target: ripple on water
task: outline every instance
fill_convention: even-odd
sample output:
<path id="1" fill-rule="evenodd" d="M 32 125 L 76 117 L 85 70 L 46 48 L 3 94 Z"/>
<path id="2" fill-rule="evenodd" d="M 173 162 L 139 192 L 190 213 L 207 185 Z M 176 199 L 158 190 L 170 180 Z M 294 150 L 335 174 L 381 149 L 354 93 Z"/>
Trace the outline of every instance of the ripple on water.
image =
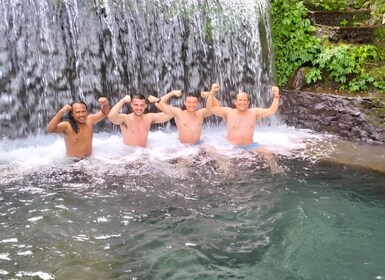
<path id="1" fill-rule="evenodd" d="M 336 166 L 320 168 L 317 163 L 330 149 L 331 142 L 321 143 L 317 137 L 310 140 L 293 140 L 301 142 L 286 153 L 278 153 L 277 161 L 288 169 L 282 174 L 272 174 L 262 159 L 248 152 L 222 147 L 217 150 L 191 148 L 174 154 L 175 149 L 146 149 L 134 152 L 133 159 L 115 154 L 113 158 L 94 157 L 77 163 L 42 165 L 24 170 L 17 168 L 7 170 L 0 193 L 0 212 L 2 230 L 0 234 L 0 244 L 4 249 L 1 253 L 3 273 L 9 273 L 13 277 L 54 277 L 58 279 L 72 279 L 76 276 L 85 279 L 112 279 L 117 276 L 129 279 L 167 279 L 172 278 L 189 279 L 193 278 L 222 279 L 235 278 L 254 279 L 248 271 L 253 269 L 295 279 L 310 278 L 302 275 L 302 271 L 314 276 L 302 263 L 306 263 L 304 256 L 312 250 L 301 247 L 302 242 L 309 242 L 307 247 L 323 251 L 319 256 L 331 256 L 321 247 L 311 247 L 315 240 L 323 238 L 311 222 L 325 223 L 324 235 L 335 237 L 334 230 L 341 225 L 347 215 L 338 214 L 342 205 L 354 205 L 345 212 L 360 216 L 359 210 L 368 200 L 350 196 L 343 204 L 344 192 L 337 193 L 339 189 L 352 187 L 338 185 L 341 179 L 348 180 L 353 174 L 343 175 Z M 351 230 L 351 226 L 344 230 L 337 230 L 347 236 L 357 235 L 369 243 L 374 239 L 368 237 L 372 229 Z M 295 270 L 288 276 L 284 271 L 288 262 Z M 366 267 L 375 265 L 375 261 L 365 258 Z M 378 206 L 373 202 L 366 211 L 370 212 Z M 355 182 L 368 183 L 363 179 L 355 178 Z M 279 135 L 271 141 L 283 141 Z M 339 263 L 343 268 L 345 261 L 341 258 Z M 336 179 L 338 187 L 331 187 Z M 370 252 L 381 246 L 372 246 Z M 326 244 L 334 240 L 325 238 Z M 331 203 L 336 196 L 338 203 Z M 280 149 L 278 143 L 274 143 L 276 149 Z M 335 242 L 332 247 L 342 246 Z M 293 252 L 299 253 L 292 259 Z M 323 273 L 329 275 L 327 269 Z"/>

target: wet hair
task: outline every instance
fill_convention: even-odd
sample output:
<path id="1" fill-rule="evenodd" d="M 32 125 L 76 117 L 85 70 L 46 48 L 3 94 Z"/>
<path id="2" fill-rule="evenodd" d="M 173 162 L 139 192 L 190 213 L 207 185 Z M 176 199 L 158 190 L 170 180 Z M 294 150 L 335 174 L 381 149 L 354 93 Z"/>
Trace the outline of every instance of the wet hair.
<path id="1" fill-rule="evenodd" d="M 73 117 L 72 112 L 71 110 L 69 113 L 69 122 L 71 126 L 75 133 L 77 133 L 79 132 L 79 128 L 77 123 Z M 85 106 L 88 112 L 88 107 L 86 103 L 84 101 L 78 100 L 80 101 L 76 101 L 70 104 L 70 105 L 72 108 L 74 104 L 81 104 L 85 105 Z"/>
<path id="2" fill-rule="evenodd" d="M 193 92 L 188 92 L 190 93 L 186 93 L 185 98 L 186 99 L 188 97 L 196 97 L 198 100 L 199 103 L 201 101 L 201 97 L 199 93 Z"/>
<path id="3" fill-rule="evenodd" d="M 201 102 L 201 97 L 200 93 L 194 92 L 189 92 L 185 94 L 185 96 L 184 100 L 188 99 L 186 98 L 189 97 L 193 97 L 197 98 L 198 102 Z M 183 102 L 182 110 L 186 110 L 186 107 Z"/>
<path id="4" fill-rule="evenodd" d="M 138 94 L 136 95 L 135 95 L 131 98 L 133 99 L 146 100 L 145 96 L 142 94 Z"/>

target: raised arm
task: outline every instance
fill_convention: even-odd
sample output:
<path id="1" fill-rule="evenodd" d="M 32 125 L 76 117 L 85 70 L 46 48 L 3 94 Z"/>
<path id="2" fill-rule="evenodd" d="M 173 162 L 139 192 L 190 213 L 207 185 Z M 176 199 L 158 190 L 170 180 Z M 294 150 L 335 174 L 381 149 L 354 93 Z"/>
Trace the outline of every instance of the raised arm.
<path id="1" fill-rule="evenodd" d="M 221 117 L 226 117 L 228 109 L 231 109 L 227 107 L 221 107 L 221 102 L 217 99 L 216 94 L 219 90 L 220 88 L 219 84 L 213 84 L 211 89 L 208 93 L 208 97 L 206 103 L 206 110 L 207 108 L 209 114 L 214 114 Z M 203 96 L 205 92 L 204 92 L 200 94 Z"/>
<path id="2" fill-rule="evenodd" d="M 125 103 L 130 103 L 131 101 L 131 100 L 130 96 L 127 95 L 123 98 L 111 108 L 109 113 L 108 115 L 108 119 L 113 123 L 119 125 L 123 123 L 125 114 L 119 114 L 119 112 L 122 107 Z"/>
<path id="3" fill-rule="evenodd" d="M 66 104 L 59 110 L 55 116 L 51 119 L 46 128 L 46 131 L 49 133 L 66 133 L 68 127 L 69 126 L 64 123 L 60 123 L 61 120 L 64 114 L 72 110 L 72 107 L 68 104 Z"/>
<path id="4" fill-rule="evenodd" d="M 278 87 L 274 86 L 272 88 L 273 101 L 270 107 L 268 108 L 254 108 L 250 110 L 256 113 L 257 117 L 265 117 L 269 116 L 273 114 L 278 110 L 280 97 L 280 92 Z"/>
<path id="5" fill-rule="evenodd" d="M 93 119 L 94 123 L 96 123 L 106 118 L 108 115 L 111 109 L 111 107 L 107 98 L 105 97 L 100 97 L 98 101 L 101 106 L 101 111 L 98 112 L 89 116 Z"/>
<path id="6" fill-rule="evenodd" d="M 151 102 L 154 103 L 157 108 L 166 114 L 174 116 L 181 111 L 181 109 L 170 105 L 168 104 L 167 103 L 172 96 L 180 97 L 182 93 L 181 90 L 174 90 L 166 94 L 160 98 L 158 98 L 151 96 L 147 99 Z"/>
<path id="7" fill-rule="evenodd" d="M 169 115 L 164 113 L 152 113 L 152 123 L 163 123 L 173 118 L 173 115 Z"/>

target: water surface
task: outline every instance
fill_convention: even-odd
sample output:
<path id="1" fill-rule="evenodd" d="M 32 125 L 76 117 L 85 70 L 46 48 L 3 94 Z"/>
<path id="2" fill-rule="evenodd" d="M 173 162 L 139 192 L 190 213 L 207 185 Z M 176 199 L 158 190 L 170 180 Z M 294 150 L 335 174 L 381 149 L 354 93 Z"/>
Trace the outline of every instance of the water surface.
<path id="1" fill-rule="evenodd" d="M 224 131 L 220 128 L 205 132 L 202 146 L 180 145 L 175 132 L 156 131 L 150 134 L 148 149 L 125 148 L 119 135 L 95 134 L 93 157 L 79 162 L 65 160 L 63 139 L 55 135 L 43 135 L 15 141 L 2 141 L 0 147 L 0 224 L 0 279 L 259 279 L 384 279 L 385 191 L 383 173 L 322 160 L 330 155 L 335 147 L 332 137 L 317 135 L 312 132 L 284 127 L 260 128 L 255 138 L 275 152 L 283 173 L 273 173 L 260 157 L 227 145 L 223 139 Z"/>

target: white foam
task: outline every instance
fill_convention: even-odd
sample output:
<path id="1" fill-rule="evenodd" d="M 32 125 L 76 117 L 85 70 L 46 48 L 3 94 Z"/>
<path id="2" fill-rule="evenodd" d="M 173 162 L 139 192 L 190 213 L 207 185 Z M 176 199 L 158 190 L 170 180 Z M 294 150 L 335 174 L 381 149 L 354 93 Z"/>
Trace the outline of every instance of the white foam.
<path id="1" fill-rule="evenodd" d="M 39 271 L 37 272 L 31 272 L 19 271 L 21 272 L 17 272 L 16 275 L 18 277 L 39 277 L 41 279 L 46 280 L 55 279 L 51 274 Z"/>
<path id="2" fill-rule="evenodd" d="M 14 243 L 18 242 L 18 239 L 16 238 L 12 238 L 8 239 L 5 239 L 0 241 L 0 243 Z"/>
<path id="3" fill-rule="evenodd" d="M 36 222 L 44 218 L 42 217 L 44 216 L 36 216 L 38 217 L 33 217 L 28 219 L 27 221 L 30 222 Z"/>
<path id="4" fill-rule="evenodd" d="M 94 136 L 93 147 L 93 153 L 87 162 L 81 164 L 90 164 L 93 160 L 100 161 L 105 163 L 118 164 L 122 162 L 132 162 L 144 157 L 150 160 L 157 160 L 166 161 L 170 159 L 181 157 L 189 157 L 198 154 L 202 145 L 184 145 L 179 142 L 177 132 L 173 130 L 165 132 L 159 130 L 150 133 L 148 139 L 148 144 L 147 148 L 130 147 L 124 145 L 121 135 L 117 134 L 96 133 Z M 66 163 L 65 148 L 64 141 L 60 135 L 40 135 L 24 139 L 10 140 L 4 140 L 0 141 L 0 164 L 4 163 L 17 165 L 26 168 L 35 168 L 39 166 L 45 166 L 56 165 L 62 163 Z M 304 149 L 309 141 L 322 139 L 323 136 L 315 133 L 309 130 L 302 130 L 282 125 L 283 126 L 265 127 L 258 127 L 254 134 L 254 140 L 277 154 L 288 155 L 299 149 Z M 234 152 L 233 146 L 229 145 L 225 138 L 226 132 L 224 127 L 220 126 L 219 127 L 207 128 L 203 131 L 201 139 L 204 143 L 203 146 L 210 146 L 214 148 L 218 151 L 225 154 Z"/>
<path id="5" fill-rule="evenodd" d="M 0 260 L 13 260 L 9 258 L 9 253 L 1 253 L 0 256 Z"/>

